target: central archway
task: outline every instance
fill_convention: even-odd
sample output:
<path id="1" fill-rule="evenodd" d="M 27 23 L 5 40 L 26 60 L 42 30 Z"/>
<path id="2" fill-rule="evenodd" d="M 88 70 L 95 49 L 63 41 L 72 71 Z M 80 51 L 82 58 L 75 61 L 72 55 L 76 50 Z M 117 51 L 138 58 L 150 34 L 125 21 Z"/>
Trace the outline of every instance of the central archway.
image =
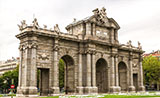
<path id="1" fill-rule="evenodd" d="M 124 90 L 124 92 L 127 91 L 127 67 L 125 63 L 124 62 L 120 62 L 118 65 L 119 81 L 119 85 L 121 88 L 122 93 Z"/>
<path id="2" fill-rule="evenodd" d="M 73 93 L 75 89 L 74 82 L 75 82 L 74 79 L 75 81 L 74 76 L 74 61 L 72 57 L 68 55 L 65 55 L 61 57 L 59 64 L 59 84 L 61 92 L 63 90 L 64 90 L 66 94 L 71 93 Z M 60 64 L 61 61 L 64 62 L 64 66 Z M 64 81 L 64 85 L 63 83 Z M 61 79 L 63 80 L 60 80 Z"/>
<path id="3" fill-rule="evenodd" d="M 97 60 L 99 61 L 96 62 L 96 85 L 98 88 L 98 93 L 104 93 L 108 92 L 108 76 L 107 63 L 105 59 L 101 58 Z"/>

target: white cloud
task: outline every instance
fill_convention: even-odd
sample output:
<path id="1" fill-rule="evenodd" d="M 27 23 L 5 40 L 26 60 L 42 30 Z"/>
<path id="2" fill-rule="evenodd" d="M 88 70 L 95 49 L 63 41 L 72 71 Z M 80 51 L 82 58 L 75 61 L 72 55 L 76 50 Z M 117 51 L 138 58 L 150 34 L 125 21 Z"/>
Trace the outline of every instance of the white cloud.
<path id="1" fill-rule="evenodd" d="M 159 7 L 160 1 L 158 0 L 0 0 L 0 60 L 4 60 L 12 57 L 13 56 L 19 56 L 18 49 L 19 41 L 15 37 L 15 35 L 19 33 L 17 25 L 20 21 L 24 19 L 26 20 L 29 25 L 33 19 L 33 13 L 37 17 L 40 25 L 47 24 L 49 29 L 50 28 L 54 26 L 54 25 L 58 23 L 62 31 L 65 32 L 65 26 L 72 22 L 73 18 L 82 19 L 88 16 L 92 15 L 92 10 L 98 7 L 99 8 L 105 6 L 107 10 L 107 13 L 108 17 L 113 17 L 119 24 L 121 28 L 119 31 L 119 41 L 122 43 L 126 43 L 130 38 L 135 46 L 139 40 L 141 42 L 145 51 L 150 52 L 153 50 L 155 50 L 159 49 L 160 45 L 158 41 L 159 40 L 160 24 L 159 22 L 160 18 L 160 5 Z"/>

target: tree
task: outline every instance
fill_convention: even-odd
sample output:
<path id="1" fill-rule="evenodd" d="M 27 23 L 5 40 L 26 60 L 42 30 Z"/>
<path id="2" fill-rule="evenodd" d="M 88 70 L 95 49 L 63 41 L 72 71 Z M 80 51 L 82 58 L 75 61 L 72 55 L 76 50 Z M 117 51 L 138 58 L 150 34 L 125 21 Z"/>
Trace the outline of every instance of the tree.
<path id="1" fill-rule="evenodd" d="M 145 83 L 149 82 L 147 83 L 152 84 L 154 84 L 152 83 L 157 84 L 157 90 L 159 90 L 160 76 L 160 62 L 156 57 L 150 56 L 145 57 L 143 58 L 143 62 L 142 65 L 143 63 L 144 74 L 145 78 L 143 79 L 145 79 Z"/>
<path id="2" fill-rule="evenodd" d="M 59 87 L 62 88 L 64 87 L 64 62 L 61 58 L 59 61 Z"/>
<path id="3" fill-rule="evenodd" d="M 18 84 L 18 73 L 19 65 L 17 65 L 17 68 L 11 71 L 5 72 L 0 78 L 0 84 L 1 90 L 0 88 L 1 92 L 2 90 L 6 90 L 10 89 L 10 85 L 12 84 L 12 78 L 14 80 L 15 90 L 17 88 Z"/>

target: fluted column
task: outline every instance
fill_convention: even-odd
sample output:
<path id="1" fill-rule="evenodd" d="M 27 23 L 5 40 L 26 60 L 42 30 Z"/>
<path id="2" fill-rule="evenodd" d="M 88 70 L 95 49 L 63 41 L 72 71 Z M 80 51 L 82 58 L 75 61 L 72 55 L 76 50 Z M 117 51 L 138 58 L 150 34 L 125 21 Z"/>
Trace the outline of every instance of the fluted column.
<path id="1" fill-rule="evenodd" d="M 144 92 L 145 90 L 145 88 L 143 84 L 143 71 L 142 62 L 142 58 L 140 54 L 139 58 L 140 56 L 139 61 L 139 77 L 140 81 L 139 86 L 139 91 Z"/>
<path id="2" fill-rule="evenodd" d="M 78 62 L 79 60 L 78 67 L 78 82 L 77 93 L 79 94 L 83 94 L 83 90 L 82 81 L 82 51 L 80 51 L 79 54 L 78 58 L 79 58 Z"/>
<path id="3" fill-rule="evenodd" d="M 96 52 L 94 50 L 92 53 L 92 83 L 93 89 L 92 87 L 93 91 L 91 92 L 95 93 L 99 92 L 98 91 L 96 84 L 96 70 L 95 57 Z"/>
<path id="4" fill-rule="evenodd" d="M 133 85 L 133 75 L 132 62 L 133 61 L 132 57 L 132 53 L 130 53 L 129 62 L 129 91 L 131 92 L 135 92 L 135 87 Z"/>
<path id="5" fill-rule="evenodd" d="M 59 94 L 59 73 L 58 60 L 58 49 L 59 49 L 58 45 L 55 45 L 53 49 L 53 67 L 54 65 L 53 70 L 53 87 L 50 89 L 52 89 L 52 93 L 55 94 Z"/>

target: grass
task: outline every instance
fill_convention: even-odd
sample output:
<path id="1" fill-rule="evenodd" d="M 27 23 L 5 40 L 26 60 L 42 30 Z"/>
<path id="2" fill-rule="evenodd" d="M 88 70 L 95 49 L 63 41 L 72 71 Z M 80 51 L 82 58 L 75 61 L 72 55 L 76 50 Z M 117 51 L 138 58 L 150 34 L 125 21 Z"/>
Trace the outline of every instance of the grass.
<path id="1" fill-rule="evenodd" d="M 98 95 L 96 96 L 62 96 L 58 97 L 60 96 L 45 97 L 38 97 L 41 98 L 143 98 L 156 97 L 160 97 L 160 95 Z"/>

